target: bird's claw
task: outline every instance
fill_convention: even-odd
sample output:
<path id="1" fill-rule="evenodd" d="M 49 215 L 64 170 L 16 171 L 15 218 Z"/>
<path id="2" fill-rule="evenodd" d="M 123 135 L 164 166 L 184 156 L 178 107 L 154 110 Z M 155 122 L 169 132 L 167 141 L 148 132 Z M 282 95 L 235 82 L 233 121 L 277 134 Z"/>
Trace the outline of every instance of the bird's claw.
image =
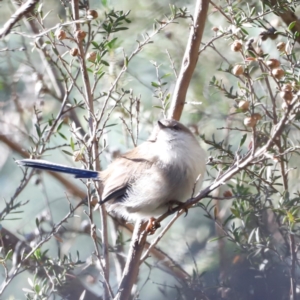
<path id="1" fill-rule="evenodd" d="M 149 235 L 153 235 L 156 231 L 157 229 L 161 227 L 160 223 L 158 222 L 157 221 L 154 217 L 151 217 L 148 222 L 146 229 L 146 231 Z"/>

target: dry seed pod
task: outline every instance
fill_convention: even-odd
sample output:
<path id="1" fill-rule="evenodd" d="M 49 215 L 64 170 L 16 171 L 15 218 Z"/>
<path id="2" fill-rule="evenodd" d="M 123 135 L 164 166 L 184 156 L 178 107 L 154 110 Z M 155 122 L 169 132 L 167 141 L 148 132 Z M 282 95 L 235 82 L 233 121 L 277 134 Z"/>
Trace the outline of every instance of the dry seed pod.
<path id="1" fill-rule="evenodd" d="M 284 76 L 284 70 L 280 68 L 276 68 L 278 69 L 273 69 L 272 71 L 272 75 L 277 79 L 279 80 L 280 79 Z"/>
<path id="2" fill-rule="evenodd" d="M 242 65 L 237 65 L 232 69 L 232 73 L 237 76 L 239 76 L 243 74 L 244 73 L 244 69 Z"/>
<path id="3" fill-rule="evenodd" d="M 280 62 L 276 59 L 269 59 L 266 63 L 267 66 L 271 69 L 279 68 L 280 66 Z"/>
<path id="4" fill-rule="evenodd" d="M 219 30 L 219 28 L 215 26 L 214 27 L 213 26 L 211 30 L 215 32 L 218 32 Z"/>
<path id="5" fill-rule="evenodd" d="M 96 19 L 98 16 L 98 14 L 96 10 L 88 10 L 87 13 L 87 18 L 92 19 Z"/>
<path id="6" fill-rule="evenodd" d="M 261 114 L 257 113 L 254 113 L 254 115 L 253 113 L 251 117 L 256 119 L 257 121 L 262 119 L 262 118 Z"/>
<path id="7" fill-rule="evenodd" d="M 58 40 L 62 40 L 66 39 L 66 32 L 63 30 L 60 29 L 55 32 L 55 36 Z"/>
<path id="8" fill-rule="evenodd" d="M 79 149 L 78 151 L 74 151 L 73 156 L 73 161 L 78 162 L 76 161 L 81 161 L 85 158 L 84 157 L 81 151 Z"/>
<path id="9" fill-rule="evenodd" d="M 281 91 L 292 91 L 293 90 L 293 86 L 289 83 L 286 84 L 285 84 L 281 87 Z"/>
<path id="10" fill-rule="evenodd" d="M 285 52 L 286 43 L 282 42 L 281 42 L 277 44 L 276 48 L 281 52 Z"/>
<path id="11" fill-rule="evenodd" d="M 246 117 L 244 120 L 244 125 L 248 127 L 252 127 L 252 128 L 256 126 L 257 122 L 257 119 L 251 116 L 252 117 Z"/>
<path id="12" fill-rule="evenodd" d="M 289 103 L 293 98 L 293 94 L 292 91 L 282 91 L 281 93 L 280 91 L 280 96 L 287 102 Z"/>
<path id="13" fill-rule="evenodd" d="M 97 52 L 95 51 L 91 51 L 93 52 L 89 52 L 87 55 L 87 60 L 93 62 L 95 62 L 97 56 Z"/>
<path id="14" fill-rule="evenodd" d="M 238 40 L 235 40 L 231 45 L 231 49 L 232 51 L 237 52 L 241 50 L 243 46 L 243 45 L 242 41 Z"/>
<path id="15" fill-rule="evenodd" d="M 246 112 L 249 108 L 250 102 L 248 101 L 243 100 L 238 103 L 238 108 L 244 112 Z"/>
<path id="16" fill-rule="evenodd" d="M 78 42 L 83 41 L 86 36 L 86 32 L 82 30 L 77 30 L 75 33 L 75 37 Z"/>
<path id="17" fill-rule="evenodd" d="M 79 51 L 78 50 L 77 48 L 72 48 L 70 51 L 70 55 L 73 56 L 77 56 Z"/>
<path id="18" fill-rule="evenodd" d="M 223 197 L 232 197 L 233 195 L 231 191 L 230 190 L 226 190 L 223 194 Z"/>

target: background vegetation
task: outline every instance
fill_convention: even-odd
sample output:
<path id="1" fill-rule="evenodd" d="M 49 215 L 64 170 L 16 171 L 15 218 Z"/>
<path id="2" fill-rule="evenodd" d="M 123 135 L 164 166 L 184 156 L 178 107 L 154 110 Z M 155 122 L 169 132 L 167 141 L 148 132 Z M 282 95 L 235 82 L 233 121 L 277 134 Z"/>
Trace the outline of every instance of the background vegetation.
<path id="1" fill-rule="evenodd" d="M 128 289 L 134 299 L 299 299 L 299 193 L 298 189 L 299 119 L 299 35 L 300 29 L 298 1 L 210 1 L 207 16 L 199 21 L 205 28 L 202 38 L 196 26 L 199 2 L 205 6 L 209 2 L 163 1 L 27 1 L 28 8 L 8 1 L 1 1 L 1 13 L 0 118 L 1 250 L 1 299 L 127 299 L 118 289 L 126 262 L 141 263 L 138 277 L 131 276 L 133 287 Z M 97 184 L 82 182 L 67 176 L 19 169 L 13 160 L 32 156 L 79 167 L 102 169 L 116 156 L 146 139 L 156 121 L 166 115 L 175 117 L 191 128 L 207 152 L 207 172 L 203 192 L 187 204 L 190 208 L 187 217 L 180 211 L 162 221 L 162 228 L 153 236 L 142 236 L 154 245 L 140 257 L 128 257 L 133 226 L 110 218 L 101 208 L 94 210 L 97 194 L 93 191 Z M 186 49 L 193 49 L 187 38 L 195 31 L 195 39 L 202 44 L 192 59 L 198 61 L 190 83 L 181 65 Z M 180 101 L 185 102 L 182 116 L 177 101 L 176 91 L 181 73 L 188 92 Z M 150 246 L 139 244 L 142 249 Z"/>

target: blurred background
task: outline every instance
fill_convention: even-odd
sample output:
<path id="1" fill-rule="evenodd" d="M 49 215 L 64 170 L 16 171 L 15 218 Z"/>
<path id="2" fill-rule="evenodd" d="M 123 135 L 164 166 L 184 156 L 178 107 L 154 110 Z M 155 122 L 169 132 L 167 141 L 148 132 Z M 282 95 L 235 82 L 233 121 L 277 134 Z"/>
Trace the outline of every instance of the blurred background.
<path id="1" fill-rule="evenodd" d="M 5 211 L 6 205 L 14 195 L 23 177 L 23 170 L 15 164 L 15 160 L 24 158 L 23 153 L 34 150 L 39 135 L 35 124 L 39 122 L 43 128 L 58 113 L 62 104 L 53 95 L 53 82 L 37 48 L 38 40 L 22 20 L 8 36 L 1 41 L 0 54 L 0 133 L 5 139 L 0 140 L 0 212 Z M 242 283 L 258 275 L 248 265 L 241 251 L 233 242 L 213 239 L 220 235 L 214 221 L 204 216 L 206 212 L 200 207 L 191 208 L 186 217 L 180 217 L 157 246 L 189 274 L 194 274 L 201 283 L 193 290 L 215 289 L 221 285 L 220 280 L 221 264 L 229 264 L 237 282 L 230 282 L 243 291 Z M 210 84 L 214 76 L 227 87 L 232 87 L 233 95 L 238 89 L 238 79 L 224 70 L 241 61 L 241 57 L 230 49 L 232 38 L 217 39 L 213 47 L 207 47 L 201 54 L 188 93 L 181 121 L 192 129 L 209 157 L 212 153 L 210 147 L 199 137 L 204 134 L 206 139 L 220 141 L 226 139 L 226 143 L 232 145 L 232 151 L 236 150 L 244 133 L 220 129 L 228 126 L 229 116 L 233 111 L 236 103 Z M 165 94 L 172 93 L 176 80 L 174 69 L 179 72 L 191 24 L 191 18 L 179 19 L 156 35 L 130 63 L 127 71 L 118 83 L 118 90 L 125 89 L 140 100 L 139 126 L 134 122 L 134 129 L 138 131 L 138 144 L 147 139 L 156 121 L 164 116 L 159 92 L 155 84 L 158 80 L 157 73 L 167 83 L 161 88 Z M 92 24 L 92 29 L 99 25 L 110 10 L 128 12 L 131 23 L 125 24 L 129 29 L 113 33 L 111 38 L 117 38 L 116 44 L 105 56 L 108 66 L 103 67 L 104 75 L 94 92 L 96 110 L 102 107 L 102 93 L 107 92 L 123 66 L 123 52 L 128 56 L 137 48 L 137 41 L 142 41 L 144 36 L 153 32 L 153 24 L 159 19 L 162 23 L 170 13 L 170 5 L 187 8 L 188 14 L 193 15 L 195 2 L 191 1 L 103 1 L 89 1 L 89 8 L 97 11 L 99 16 Z M 6 215 L 2 214 L 1 226 L 33 246 L 42 234 L 37 228 L 37 218 L 42 224 L 43 231 L 47 232 L 69 212 L 69 200 L 74 206 L 82 198 L 69 192 L 65 185 L 46 172 L 36 172 L 24 190 L 19 194 L 14 203 L 26 203 Z M 79 253 L 80 264 L 76 265 L 74 271 L 88 289 L 100 294 L 102 287 L 92 255 L 94 246 L 89 234 L 85 232 L 87 221 L 85 206 L 81 206 L 64 227 L 64 231 L 58 239 L 53 238 L 42 246 L 42 251 L 48 250 L 47 256 L 61 259 L 65 256 L 75 259 Z M 139 299 L 180 299 L 178 291 L 179 281 L 166 271 L 161 261 L 152 256 L 141 268 L 137 290 Z M 101 164 L 103 169 L 118 154 L 134 146 L 121 118 L 129 119 L 121 105 L 115 109 L 111 115 L 101 141 Z M 70 141 L 72 134 L 70 130 L 71 119 L 65 114 L 59 132 L 54 133 L 46 146 L 48 150 L 42 158 L 53 162 L 79 167 L 81 162 L 74 162 L 73 157 L 63 151 L 72 152 Z M 64 1 L 40 1 L 44 17 L 43 25 L 46 29 L 54 27 L 68 17 Z M 207 43 L 217 36 L 212 28 L 217 27 L 225 31 L 232 25 L 210 4 L 202 43 Z M 23 288 L 32 288 L 28 278 L 34 279 L 34 272 L 25 271 L 13 280 L 3 295 L 3 299 L 25 299 Z M 1 1 L 0 18 L 2 27 L 16 9 L 10 1 Z M 109 237 L 113 245 L 121 236 L 125 256 L 131 239 L 129 232 L 121 230 Z M 261 44 L 262 50 L 275 58 L 280 58 L 275 46 L 281 38 L 275 40 L 269 39 Z M 218 204 L 219 218 L 224 220 L 230 215 L 231 199 Z M 70 65 L 71 73 L 76 74 L 76 66 L 65 47 L 58 44 L 59 53 Z M 88 132 L 87 111 L 81 108 L 74 108 L 84 130 Z M 285 27 L 280 18 L 274 14 L 267 14 L 264 19 L 278 29 Z M 258 1 L 238 1 L 237 5 L 243 9 L 258 6 Z M 218 170 L 209 167 L 204 187 L 211 183 Z M 86 186 L 79 180 L 63 175 L 70 182 L 86 193 Z M 242 124 L 243 115 L 232 115 L 229 122 L 232 127 Z M 83 101 L 81 94 L 74 88 L 69 97 L 73 103 Z M 257 40 L 263 28 L 246 28 L 250 36 Z M 240 299 L 268 299 L 264 298 L 253 298 L 257 290 L 245 284 L 248 296 Z M 256 84 L 257 97 L 265 95 L 264 86 Z M 214 194 L 221 197 L 229 188 L 225 185 Z M 130 107 L 130 96 L 123 98 L 123 107 Z M 116 290 L 115 271 L 112 267 L 112 287 Z M 242 147 L 246 151 L 251 139 L 250 134 Z M 95 212 L 95 224 L 100 227 L 99 215 Z M 217 6 L 226 7 L 226 1 L 216 1 Z M 62 73 L 58 67 L 58 81 L 63 82 Z M 100 44 L 102 37 L 99 33 L 94 40 Z M 248 270 L 251 274 L 240 273 L 240 267 Z M 81 75 L 77 85 L 82 86 Z M 64 43 L 71 47 L 71 40 Z M 4 270 L 0 270 L 0 276 L 4 276 Z M 299 174 L 295 169 L 294 178 Z M 19 147 L 14 148 L 10 141 Z M 107 108 L 114 106 L 113 101 Z M 9 269 L 14 265 L 10 261 Z M 110 219 L 109 225 L 114 226 Z M 54 59 L 60 68 L 58 60 Z M 155 238 L 159 231 L 149 241 Z M 235 184 L 234 180 L 228 184 Z"/>

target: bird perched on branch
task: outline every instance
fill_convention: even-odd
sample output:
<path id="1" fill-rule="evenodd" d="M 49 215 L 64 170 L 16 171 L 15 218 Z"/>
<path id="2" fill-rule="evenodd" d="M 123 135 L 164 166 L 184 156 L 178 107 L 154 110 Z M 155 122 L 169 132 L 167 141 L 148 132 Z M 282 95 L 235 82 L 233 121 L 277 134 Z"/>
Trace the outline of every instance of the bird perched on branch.
<path id="1" fill-rule="evenodd" d="M 148 139 L 148 140 L 117 158 L 110 164 L 106 170 L 100 172 L 70 167 L 51 163 L 43 160 L 27 159 L 16 161 L 18 165 L 51 171 L 72 174 L 77 178 L 93 179 L 99 180 L 103 186 L 100 204 L 106 203 L 107 210 L 116 214 L 130 221 L 134 221 L 138 219 L 148 219 L 152 217 L 156 217 L 166 212 L 172 205 L 184 202 L 193 196 L 193 194 L 199 191 L 202 183 L 205 171 L 205 153 L 192 133 L 188 128 L 179 122 L 171 119 L 160 120 Z"/>

